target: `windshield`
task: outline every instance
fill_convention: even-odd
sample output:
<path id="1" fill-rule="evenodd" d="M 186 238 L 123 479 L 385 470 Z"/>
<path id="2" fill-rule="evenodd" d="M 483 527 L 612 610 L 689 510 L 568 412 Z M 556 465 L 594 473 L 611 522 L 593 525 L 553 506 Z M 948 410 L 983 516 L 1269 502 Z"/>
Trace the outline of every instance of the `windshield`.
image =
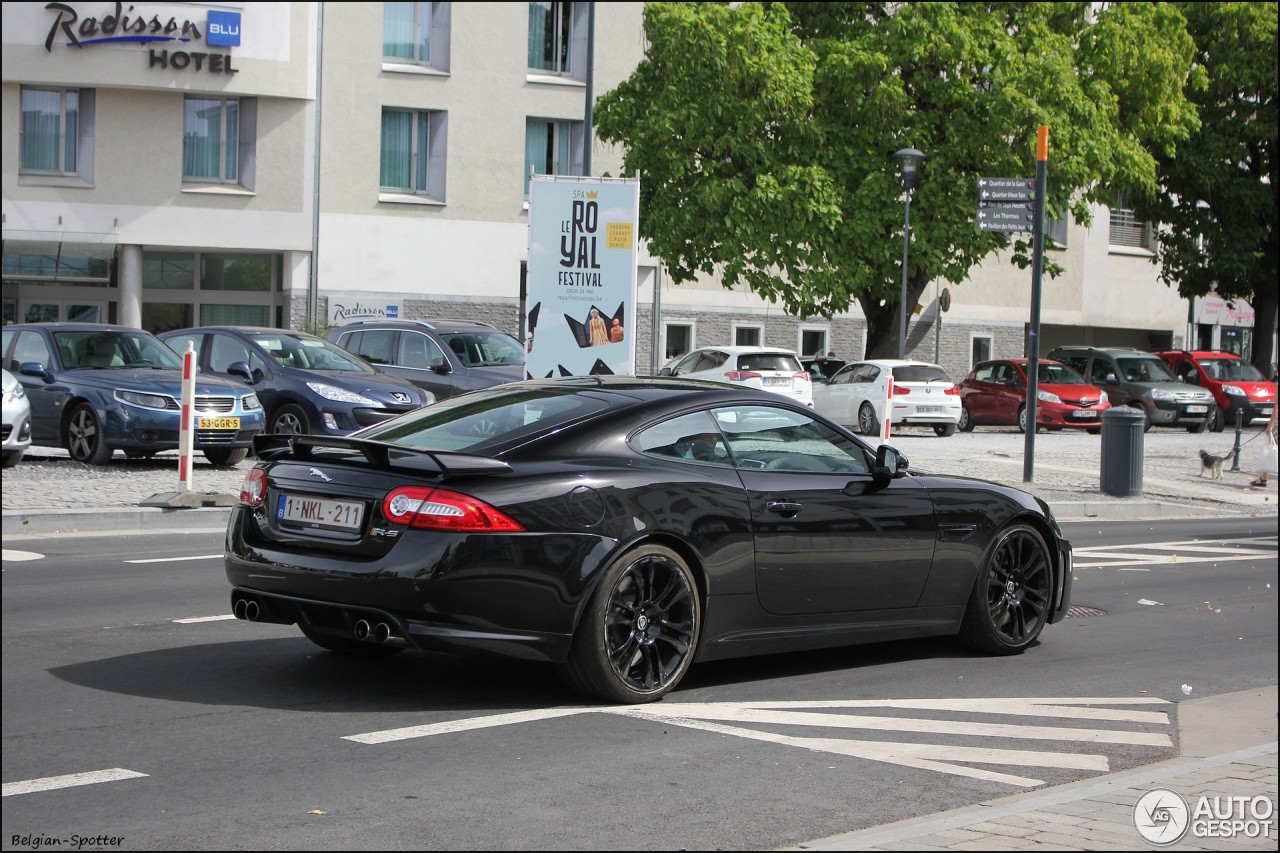
<path id="1" fill-rule="evenodd" d="M 1120 357 L 1116 359 L 1124 381 L 1135 382 L 1142 382 L 1177 381 L 1163 361 L 1153 357 Z"/>
<path id="2" fill-rule="evenodd" d="M 1265 382 L 1266 380 L 1262 373 L 1251 363 L 1238 359 L 1212 358 L 1214 359 L 1201 359 L 1199 363 L 1205 372 L 1211 379 L 1219 381 L 1244 381 Z"/>
<path id="3" fill-rule="evenodd" d="M 115 369 L 146 368 L 182 369 L 181 358 L 150 333 L 139 330 L 77 330 L 73 331 L 56 331 L 51 334 L 66 369 L 89 368 Z"/>
<path id="4" fill-rule="evenodd" d="M 360 438 L 431 450 L 473 452 L 491 444 L 505 443 L 556 429 L 589 414 L 603 410 L 608 405 L 597 397 L 576 393 L 576 389 L 547 387 L 530 388 L 512 384 L 486 389 L 444 400 L 387 422 L 369 427 L 356 434 Z"/>
<path id="5" fill-rule="evenodd" d="M 375 369 L 358 357 L 332 343 L 310 335 L 286 332 L 254 333 L 249 337 L 278 362 L 284 366 L 304 369 L 343 372 L 376 373 Z"/>
<path id="6" fill-rule="evenodd" d="M 442 339 L 467 367 L 479 367 L 513 365 L 523 365 L 525 361 L 525 349 L 515 338 L 500 332 L 479 332 L 470 331 L 463 333 L 442 333 Z"/>
<path id="7" fill-rule="evenodd" d="M 1057 364 L 1046 364 L 1042 362 L 1038 364 L 1038 383 L 1047 384 L 1087 384 L 1081 376 L 1066 366 Z"/>

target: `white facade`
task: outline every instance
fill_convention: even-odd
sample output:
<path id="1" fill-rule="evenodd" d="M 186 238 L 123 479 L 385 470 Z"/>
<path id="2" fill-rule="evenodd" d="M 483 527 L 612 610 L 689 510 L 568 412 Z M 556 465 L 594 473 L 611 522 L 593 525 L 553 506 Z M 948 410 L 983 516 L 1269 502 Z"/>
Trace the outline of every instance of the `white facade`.
<path id="1" fill-rule="evenodd" d="M 69 2 L 79 20 L 67 31 L 44 2 L 5 2 L 3 8 L 3 112 L 4 320 L 88 317 L 157 330 L 210 322 L 325 323 L 329 300 L 395 305 L 402 317 L 468 317 L 521 334 L 522 276 L 528 241 L 525 178 L 537 126 L 564 135 L 563 170 L 579 167 L 586 100 L 585 62 L 586 4 L 573 4 L 563 32 L 572 32 L 550 70 L 532 67 L 542 4 L 491 2 L 404 4 L 346 3 L 126 4 L 127 23 L 190 25 L 187 42 L 98 42 L 118 8 L 114 2 Z M 1072 226 L 1064 249 L 1049 250 L 1066 273 L 1044 280 L 1041 351 L 1065 342 L 1122 343 L 1145 349 L 1180 345 L 1188 327 L 1188 303 L 1159 281 L 1148 251 L 1110 245 L 1107 210 L 1097 209 L 1092 227 Z M 638 368 L 641 373 L 680 349 L 718 343 L 759 343 L 861 358 L 866 324 L 858 311 L 832 319 L 792 317 L 751 293 L 727 290 L 713 280 L 675 287 L 661 274 L 657 261 L 641 253 L 638 267 Z M 952 306 L 937 332 L 936 287 L 928 287 L 908 336 L 908 352 L 962 375 L 976 356 L 1023 355 L 1030 302 L 1030 274 L 993 255 L 950 293 Z M 37 92 L 81 92 L 79 160 L 73 173 L 28 168 L 34 156 L 22 139 Z M 642 2 L 596 3 L 592 90 L 597 97 L 620 83 L 643 57 Z M 192 111 L 234 99 L 240 119 L 238 174 L 192 180 L 190 175 Z M 428 146 L 422 161 L 402 164 L 421 187 L 389 187 L 388 139 L 414 122 L 413 143 Z M 386 57 L 389 6 L 417 8 L 417 52 L 409 58 Z M 591 174 L 621 176 L 621 151 L 595 141 L 591 149 Z M 210 44 L 214 21 L 238 16 L 239 45 Z M 654 357 L 654 280 L 661 281 L 658 357 Z M 89 267 L 60 261 L 95 256 Z"/>

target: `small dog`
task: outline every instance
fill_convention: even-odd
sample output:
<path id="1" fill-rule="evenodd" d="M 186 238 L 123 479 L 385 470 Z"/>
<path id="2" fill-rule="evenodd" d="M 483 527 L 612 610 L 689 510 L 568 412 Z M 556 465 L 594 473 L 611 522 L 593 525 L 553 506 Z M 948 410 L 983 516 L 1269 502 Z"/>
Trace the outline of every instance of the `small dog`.
<path id="1" fill-rule="evenodd" d="M 1224 457 L 1211 454 L 1202 449 L 1198 452 L 1201 460 L 1201 468 L 1198 476 L 1203 476 L 1206 470 L 1210 472 L 1211 479 L 1222 479 L 1222 469 L 1224 461 Z"/>

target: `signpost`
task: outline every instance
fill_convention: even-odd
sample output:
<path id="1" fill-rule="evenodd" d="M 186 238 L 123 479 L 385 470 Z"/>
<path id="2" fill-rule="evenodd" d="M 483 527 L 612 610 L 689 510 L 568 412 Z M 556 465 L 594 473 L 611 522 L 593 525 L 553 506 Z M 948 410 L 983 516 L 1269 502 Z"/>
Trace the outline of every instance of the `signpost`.
<path id="1" fill-rule="evenodd" d="M 991 177 L 981 177 L 977 180 L 979 196 L 976 219 L 979 230 L 1007 233 L 1034 231 L 1034 201 L 1037 196 L 1034 179 Z"/>

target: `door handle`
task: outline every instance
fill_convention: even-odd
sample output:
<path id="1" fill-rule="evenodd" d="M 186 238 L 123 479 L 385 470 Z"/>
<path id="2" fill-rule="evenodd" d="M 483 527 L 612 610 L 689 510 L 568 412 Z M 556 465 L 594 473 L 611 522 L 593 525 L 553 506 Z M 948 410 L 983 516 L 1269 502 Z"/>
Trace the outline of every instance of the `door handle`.
<path id="1" fill-rule="evenodd" d="M 802 508 L 802 504 L 794 502 L 782 501 L 770 501 L 766 504 L 768 510 L 788 517 L 796 515 Z"/>

